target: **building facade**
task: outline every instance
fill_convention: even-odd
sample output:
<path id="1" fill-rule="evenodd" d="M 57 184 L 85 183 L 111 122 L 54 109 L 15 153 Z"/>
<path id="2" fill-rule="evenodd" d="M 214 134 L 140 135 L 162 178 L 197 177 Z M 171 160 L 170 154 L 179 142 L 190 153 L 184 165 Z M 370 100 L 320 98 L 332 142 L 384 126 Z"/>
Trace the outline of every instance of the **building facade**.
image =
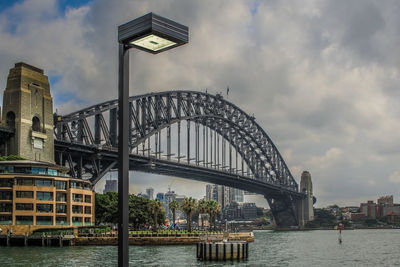
<path id="1" fill-rule="evenodd" d="M 146 193 L 149 199 L 152 200 L 154 199 L 154 189 L 150 187 L 151 188 L 146 188 Z"/>
<path id="2" fill-rule="evenodd" d="M 93 225 L 94 221 L 94 193 L 89 182 L 68 177 L 65 168 L 55 165 L 24 160 L 19 161 L 4 161 L 0 162 L 0 227 L 3 229 L 12 229 L 14 233 L 20 234 L 29 233 L 36 229 L 40 228 Z"/>
<path id="3" fill-rule="evenodd" d="M 106 180 L 105 188 L 104 188 L 103 192 L 104 194 L 108 192 L 118 192 L 118 180 Z"/>
<path id="4" fill-rule="evenodd" d="M 10 229 L 16 234 L 28 234 L 39 228 L 54 228 L 90 225 L 94 224 L 94 211 L 95 195 L 90 182 L 70 177 L 67 173 L 69 169 L 65 167 L 54 164 L 54 128 L 52 99 L 48 78 L 41 69 L 21 62 L 16 64 L 9 72 L 6 88 L 4 92 L 0 126 L 13 134 L 0 142 L 0 156 L 16 155 L 25 160 L 0 161 L 0 229 Z"/>

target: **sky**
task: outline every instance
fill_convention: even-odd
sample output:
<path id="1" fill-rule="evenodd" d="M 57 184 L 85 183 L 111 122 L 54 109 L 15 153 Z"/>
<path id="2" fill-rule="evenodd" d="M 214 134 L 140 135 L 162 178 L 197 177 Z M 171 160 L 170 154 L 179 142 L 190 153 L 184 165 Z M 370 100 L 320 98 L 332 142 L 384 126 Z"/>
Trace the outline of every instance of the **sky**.
<path id="1" fill-rule="evenodd" d="M 8 70 L 21 61 L 44 69 L 50 80 L 55 109 L 60 114 L 66 114 L 90 105 L 117 98 L 117 26 L 149 12 L 154 12 L 188 26 L 190 30 L 189 44 L 154 56 L 138 50 L 131 51 L 131 95 L 156 91 L 177 90 L 194 90 L 215 93 L 230 89 L 228 100 L 236 104 L 246 112 L 255 116 L 256 120 L 271 138 L 281 153 L 293 175 L 299 183 L 302 171 L 307 170 L 311 173 L 318 208 L 332 204 L 354 205 L 386 195 L 394 195 L 395 202 L 400 202 L 400 123 L 400 89 L 400 1 L 386 0 L 278 1 L 252 1 L 210 0 L 198 1 L 176 0 L 116 0 L 69 1 L 65 0 L 21 0 L 17 1 L 0 1 L 0 87 L 5 87 Z M 145 188 L 151 186 L 158 192 L 165 192 L 169 186 L 178 193 L 200 198 L 205 195 L 205 184 L 179 178 L 133 173 L 131 179 L 131 193 L 145 192 Z M 262 197 L 252 196 L 252 201 L 266 204 Z M 104 185 L 104 178 L 95 189 L 101 191 Z"/>

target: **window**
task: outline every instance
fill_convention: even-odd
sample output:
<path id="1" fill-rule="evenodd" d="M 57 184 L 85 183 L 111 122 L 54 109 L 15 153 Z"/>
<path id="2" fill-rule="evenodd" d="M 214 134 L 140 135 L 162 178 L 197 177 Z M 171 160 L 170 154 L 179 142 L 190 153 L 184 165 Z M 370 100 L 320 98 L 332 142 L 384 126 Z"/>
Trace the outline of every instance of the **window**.
<path id="1" fill-rule="evenodd" d="M 67 182 L 63 181 L 55 181 L 55 185 L 56 189 L 61 189 L 66 190 L 67 184 Z"/>
<path id="2" fill-rule="evenodd" d="M 41 187 L 45 186 L 49 187 L 47 186 L 52 186 L 52 180 L 48 179 L 37 179 L 36 182 L 36 186 Z"/>
<path id="3" fill-rule="evenodd" d="M 83 214 L 83 206 L 81 206 L 73 205 L 72 208 L 72 213 Z"/>
<path id="4" fill-rule="evenodd" d="M 36 211 L 39 212 L 48 213 L 53 212 L 53 205 L 51 204 L 36 204 Z"/>
<path id="5" fill-rule="evenodd" d="M 34 131 L 38 131 L 36 132 L 40 131 L 40 119 L 36 116 L 35 115 L 32 119 L 32 130 Z"/>
<path id="6" fill-rule="evenodd" d="M 32 225 L 33 223 L 33 216 L 16 216 L 16 224 L 19 225 Z"/>
<path id="7" fill-rule="evenodd" d="M 66 202 L 67 201 L 67 197 L 66 193 L 60 192 L 56 192 L 56 201 L 62 202 Z"/>
<path id="8" fill-rule="evenodd" d="M 0 200 L 12 200 L 12 192 L 10 191 L 0 191 Z"/>
<path id="9" fill-rule="evenodd" d="M 67 213 L 67 206 L 64 204 L 56 204 L 56 213 Z"/>
<path id="10" fill-rule="evenodd" d="M 67 223 L 67 217 L 63 216 L 56 216 L 56 224 L 59 225 L 66 225 Z"/>
<path id="11" fill-rule="evenodd" d="M 0 166 L 0 173 L 14 173 L 14 167 L 12 166 Z"/>
<path id="12" fill-rule="evenodd" d="M 12 215 L 0 215 L 0 225 L 5 225 L 12 224 Z"/>
<path id="13" fill-rule="evenodd" d="M 44 168 L 40 168 L 32 167 L 32 174 L 38 174 L 45 175 L 46 173 L 46 169 Z"/>
<path id="14" fill-rule="evenodd" d="M 91 196 L 89 195 L 85 195 L 85 203 L 91 203 Z"/>
<path id="15" fill-rule="evenodd" d="M 85 206 L 85 214 L 91 214 L 91 207 Z"/>
<path id="16" fill-rule="evenodd" d="M 33 204 L 31 203 L 16 203 L 16 210 L 22 210 L 33 211 Z"/>
<path id="17" fill-rule="evenodd" d="M 84 218 L 85 225 L 91 225 L 91 218 Z"/>
<path id="18" fill-rule="evenodd" d="M 49 216 L 36 216 L 36 225 L 52 225 L 53 223 L 53 217 Z"/>
<path id="19" fill-rule="evenodd" d="M 76 202 L 83 202 L 83 195 L 81 194 L 74 194 L 73 192 L 72 197 L 73 201 Z"/>
<path id="20" fill-rule="evenodd" d="M 19 198 L 33 198 L 33 191 L 16 191 L 16 197 Z"/>
<path id="21" fill-rule="evenodd" d="M 12 203 L 0 203 L 0 212 L 12 212 Z"/>
<path id="22" fill-rule="evenodd" d="M 28 186 L 33 186 L 34 184 L 34 179 L 30 178 L 17 178 L 17 185 Z"/>
<path id="23" fill-rule="evenodd" d="M 39 200 L 53 200 L 53 193 L 51 192 L 37 192 L 37 194 L 35 195 L 37 195 L 36 199 Z"/>
<path id="24" fill-rule="evenodd" d="M 6 125 L 9 127 L 15 128 L 15 119 L 16 117 L 14 112 L 10 111 L 9 111 L 6 116 Z"/>
<path id="25" fill-rule="evenodd" d="M 48 175 L 57 176 L 58 174 L 57 170 L 52 169 L 48 169 Z"/>
<path id="26" fill-rule="evenodd" d="M 81 217 L 72 217 L 72 221 L 73 225 L 82 225 L 83 220 L 82 219 Z"/>
<path id="27" fill-rule="evenodd" d="M 13 185 L 13 179 L 0 179 L 0 187 L 12 187 Z"/>
<path id="28" fill-rule="evenodd" d="M 72 182 L 71 180 L 70 185 L 71 188 L 82 189 L 82 184 L 77 182 Z"/>

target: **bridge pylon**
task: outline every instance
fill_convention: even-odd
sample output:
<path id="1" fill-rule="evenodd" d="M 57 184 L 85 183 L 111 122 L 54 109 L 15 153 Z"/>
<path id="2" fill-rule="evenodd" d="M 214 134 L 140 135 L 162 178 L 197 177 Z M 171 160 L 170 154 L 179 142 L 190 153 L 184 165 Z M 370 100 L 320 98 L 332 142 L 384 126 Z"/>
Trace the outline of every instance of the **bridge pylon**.
<path id="1" fill-rule="evenodd" d="M 28 160 L 40 161 L 54 163 L 54 140 L 53 103 L 48 78 L 42 69 L 21 62 L 15 64 L 15 67 L 10 70 L 7 80 L 7 86 L 4 92 L 3 99 L 3 118 L 0 125 L 3 129 L 3 133 L 7 130 L 15 134 L 9 136 L 5 142 L 1 142 L 0 151 L 0 155 L 18 155 Z"/>
<path id="2" fill-rule="evenodd" d="M 298 201 L 297 204 L 297 210 L 299 226 L 304 227 L 307 222 L 314 220 L 314 213 L 313 206 L 315 198 L 314 199 L 313 192 L 313 188 L 312 184 L 311 175 L 308 171 L 303 171 L 302 176 L 301 174 L 300 188 L 300 192 L 304 193 L 306 196 L 305 198 Z"/>

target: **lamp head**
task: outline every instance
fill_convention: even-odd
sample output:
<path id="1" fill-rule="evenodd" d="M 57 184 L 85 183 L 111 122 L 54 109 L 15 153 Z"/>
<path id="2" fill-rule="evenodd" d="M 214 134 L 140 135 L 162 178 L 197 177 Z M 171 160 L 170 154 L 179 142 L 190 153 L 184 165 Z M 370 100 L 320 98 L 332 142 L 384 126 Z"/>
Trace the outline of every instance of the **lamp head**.
<path id="1" fill-rule="evenodd" d="M 129 47 L 133 47 L 155 54 L 187 43 L 189 38 L 188 35 L 188 27 L 150 12 L 149 13 L 141 17 L 135 19 L 118 27 L 118 42 Z"/>

